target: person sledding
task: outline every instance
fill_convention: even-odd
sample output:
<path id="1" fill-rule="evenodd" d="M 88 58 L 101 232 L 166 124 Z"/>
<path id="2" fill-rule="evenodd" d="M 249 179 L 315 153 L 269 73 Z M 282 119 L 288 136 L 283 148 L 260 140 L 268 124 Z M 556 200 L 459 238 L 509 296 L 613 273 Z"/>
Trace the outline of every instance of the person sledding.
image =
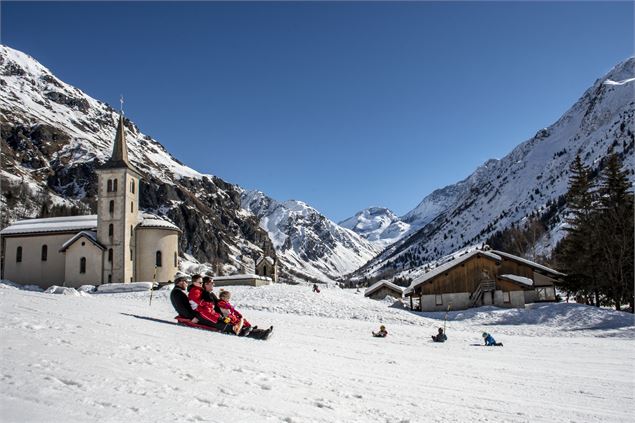
<path id="1" fill-rule="evenodd" d="M 439 328 L 438 331 L 437 335 L 432 335 L 432 340 L 435 342 L 439 342 L 441 343 L 446 341 L 447 339 L 447 337 L 445 333 L 444 332 L 443 328 Z"/>
<path id="2" fill-rule="evenodd" d="M 316 293 L 320 293 L 320 290 L 318 286 L 316 285 L 318 284 L 313 284 L 313 292 Z"/>
<path id="3" fill-rule="evenodd" d="M 193 324 L 198 324 L 199 322 L 195 312 L 190 305 L 187 292 L 187 276 L 182 273 L 177 273 L 175 277 L 175 285 L 170 294 L 170 299 L 173 306 L 178 313 L 178 317 L 190 320 Z"/>
<path id="4" fill-rule="evenodd" d="M 373 337 L 385 337 L 389 334 L 388 333 L 385 326 L 383 325 L 381 325 L 378 332 L 372 332 Z"/>
<path id="5" fill-rule="evenodd" d="M 186 275 L 178 272 L 175 278 L 175 286 L 170 295 L 172 304 L 179 315 L 177 317 L 180 323 L 192 326 L 199 327 L 203 326 L 211 328 L 222 333 L 234 334 L 232 326 L 224 321 L 221 314 L 215 311 L 213 304 L 202 299 L 202 279 L 196 275 L 192 280 L 189 294 L 186 295 L 187 283 Z M 255 327 L 249 332 L 239 333 L 239 335 L 262 340 L 267 339 L 273 330 L 273 326 L 266 330 L 258 329 Z"/>
<path id="6" fill-rule="evenodd" d="M 497 343 L 493 337 L 492 336 L 492 335 L 486 332 L 484 332 L 483 331 L 482 336 L 484 340 L 484 345 L 487 346 L 503 346 L 503 344 L 501 343 Z"/>
<path id="7" fill-rule="evenodd" d="M 252 330 L 251 325 L 242 315 L 242 314 L 235 309 L 230 302 L 231 296 L 231 292 L 222 290 L 219 295 L 219 300 L 217 304 L 224 319 L 229 318 L 229 321 L 232 326 L 235 333 L 238 334 L 243 330 L 244 334 L 248 333 Z"/>

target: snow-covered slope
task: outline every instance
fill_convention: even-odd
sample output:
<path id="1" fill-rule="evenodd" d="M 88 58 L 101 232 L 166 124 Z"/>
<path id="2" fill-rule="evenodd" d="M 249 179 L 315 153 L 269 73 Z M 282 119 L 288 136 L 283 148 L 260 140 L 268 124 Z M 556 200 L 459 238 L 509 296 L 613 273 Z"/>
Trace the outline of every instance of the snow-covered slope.
<path id="1" fill-rule="evenodd" d="M 0 345 L 0 407 L 3 422 L 205 422 L 276 422 L 285 423 L 376 422 L 582 422 L 625 422 L 632 421 L 635 386 L 633 370 L 635 329 L 632 315 L 576 304 L 536 304 L 524 310 L 484 308 L 448 313 L 448 342 L 441 344 L 432 343 L 430 337 L 443 322 L 444 313 L 415 313 L 355 294 L 353 290 L 325 289 L 318 295 L 305 286 L 232 287 L 234 304 L 253 323 L 262 326 L 274 325 L 274 336 L 265 342 L 170 325 L 174 314 L 166 291 L 156 291 L 150 308 L 147 293 L 74 296 L 21 291 L 0 284 L 0 330 L 3 336 Z M 478 347 L 483 329 L 491 333 L 504 347 Z M 380 339 L 369 336 L 382 323 L 387 326 L 389 337 Z"/>
<path id="2" fill-rule="evenodd" d="M 0 45 L 0 116 L 2 152 L 0 173 L 2 194 L 0 202 L 2 208 L 0 228 L 17 218 L 74 214 L 89 214 L 95 211 L 96 185 L 95 166 L 111 156 L 118 114 L 110 106 L 63 82 L 33 58 L 19 51 Z M 187 257 L 213 263 L 217 270 L 227 271 L 251 264 L 266 250 L 271 249 L 271 243 L 265 232 L 259 229 L 257 219 L 244 213 L 240 206 L 239 189 L 212 175 L 204 175 L 179 162 L 160 143 L 141 132 L 130 120 L 125 119 L 126 135 L 131 162 L 143 173 L 139 205 L 144 209 L 169 218 L 183 230 L 180 249 Z"/>
<path id="3" fill-rule="evenodd" d="M 385 247 L 399 240 L 411 229 L 411 225 L 403 221 L 390 210 L 382 207 L 369 207 L 357 213 L 352 217 L 338 223 L 342 227 L 349 229 L 383 249 Z"/>
<path id="4" fill-rule="evenodd" d="M 571 108 L 554 124 L 537 132 L 535 136 L 521 144 L 500 160 L 494 159 L 488 160 L 466 179 L 458 183 L 435 191 L 424 199 L 415 209 L 405 215 L 401 220 L 421 229 L 390 247 L 360 271 L 357 275 L 374 275 L 387 270 L 414 268 L 452 252 L 481 242 L 497 231 L 521 222 L 533 213 L 540 215 L 548 211 L 553 214 L 548 232 L 538 242 L 537 253 L 548 253 L 563 235 L 562 220 L 563 208 L 558 209 L 567 190 L 569 167 L 577 155 L 597 172 L 603 164 L 603 160 L 611 150 L 621 155 L 633 181 L 634 168 L 633 155 L 635 139 L 635 58 L 631 58 L 614 67 L 608 74 L 594 83 Z"/>
<path id="5" fill-rule="evenodd" d="M 283 264 L 288 269 L 314 279 L 327 282 L 355 270 L 379 253 L 380 248 L 348 229 L 339 226 L 322 215 L 316 210 L 303 202 L 294 200 L 279 202 L 258 191 L 245 191 L 242 195 L 242 204 L 245 209 L 257 216 L 260 220 L 260 226 L 267 231 Z"/>

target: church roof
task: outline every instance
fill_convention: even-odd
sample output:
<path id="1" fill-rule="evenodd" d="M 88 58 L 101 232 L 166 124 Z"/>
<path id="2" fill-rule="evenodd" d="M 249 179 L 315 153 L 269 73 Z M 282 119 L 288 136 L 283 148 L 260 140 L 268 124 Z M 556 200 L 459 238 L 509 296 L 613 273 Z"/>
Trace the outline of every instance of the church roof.
<path id="1" fill-rule="evenodd" d="M 114 142 L 112 156 L 103 164 L 96 169 L 112 169 L 127 168 L 139 174 L 141 173 L 129 162 L 127 144 L 125 137 L 125 127 L 123 113 L 120 113 L 119 119 Z"/>
<path id="2" fill-rule="evenodd" d="M 17 221 L 0 231 L 0 235 L 4 236 L 9 235 L 36 233 L 74 232 L 72 231 L 95 230 L 97 227 L 97 215 L 84 215 L 82 216 L 73 216 L 48 218 L 28 219 Z"/>
<path id="3" fill-rule="evenodd" d="M 102 250 L 106 248 L 97 241 L 97 235 L 95 231 L 81 231 L 75 235 L 63 244 L 59 252 L 64 252 L 76 241 L 81 238 L 85 238 L 87 239 L 96 246 Z"/>
<path id="4" fill-rule="evenodd" d="M 180 228 L 171 222 L 161 217 L 148 213 L 142 213 L 140 222 L 137 228 L 155 228 L 173 230 L 180 232 L 182 232 Z"/>

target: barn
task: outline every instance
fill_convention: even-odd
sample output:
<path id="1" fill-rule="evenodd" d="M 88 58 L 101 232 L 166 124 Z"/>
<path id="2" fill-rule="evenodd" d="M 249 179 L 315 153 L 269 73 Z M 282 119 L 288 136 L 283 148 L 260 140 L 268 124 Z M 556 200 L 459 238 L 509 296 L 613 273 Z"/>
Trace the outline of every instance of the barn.
<path id="1" fill-rule="evenodd" d="M 412 309 L 423 311 L 441 311 L 450 308 L 454 310 L 487 305 L 494 305 L 499 307 L 524 308 L 525 304 L 540 301 L 556 301 L 554 284 L 565 275 L 545 266 L 502 251 L 485 249 L 481 250 L 477 249 L 456 257 L 416 278 L 405 291 L 405 295 L 410 298 L 410 305 Z"/>
<path id="2" fill-rule="evenodd" d="M 392 283 L 386 280 L 380 280 L 366 289 L 364 296 L 377 300 L 381 300 L 388 296 L 400 299 L 403 298 L 403 288 Z"/>

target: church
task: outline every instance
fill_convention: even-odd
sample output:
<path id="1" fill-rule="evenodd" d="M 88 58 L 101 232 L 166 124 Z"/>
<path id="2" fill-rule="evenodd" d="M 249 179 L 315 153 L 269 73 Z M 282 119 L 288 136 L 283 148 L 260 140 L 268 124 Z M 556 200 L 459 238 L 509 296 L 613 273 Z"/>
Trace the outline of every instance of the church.
<path id="1" fill-rule="evenodd" d="M 97 215 L 92 215 L 19 220 L 0 231 L 1 278 L 22 284 L 31 284 L 47 287 L 53 285 L 76 287 L 87 284 L 96 285 L 107 283 L 126 283 L 136 281 L 167 281 L 172 279 L 178 268 L 178 239 L 181 232 L 177 226 L 166 220 L 139 210 L 139 191 L 141 174 L 128 160 L 123 113 L 119 118 L 112 155 L 108 161 L 96 168 L 98 179 L 98 192 Z"/>

